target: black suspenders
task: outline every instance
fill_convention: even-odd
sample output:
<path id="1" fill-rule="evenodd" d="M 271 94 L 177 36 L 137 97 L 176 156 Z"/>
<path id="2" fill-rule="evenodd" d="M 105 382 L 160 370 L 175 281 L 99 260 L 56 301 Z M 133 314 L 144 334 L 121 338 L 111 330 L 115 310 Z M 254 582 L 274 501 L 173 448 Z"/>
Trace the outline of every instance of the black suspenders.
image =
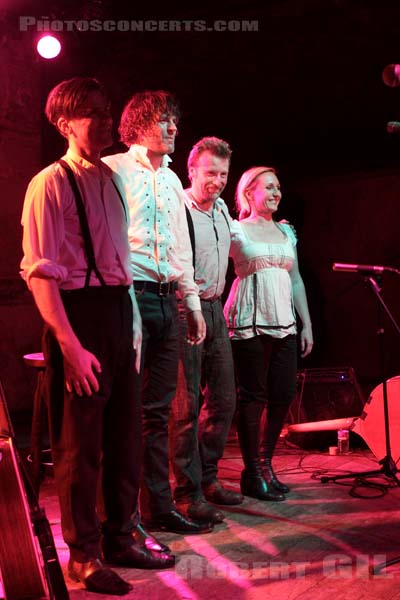
<path id="1" fill-rule="evenodd" d="M 65 170 L 73 192 L 75 199 L 81 230 L 84 242 L 85 250 L 88 266 L 85 281 L 85 288 L 89 286 L 90 277 L 93 270 L 102 286 L 106 286 L 104 279 L 98 269 L 96 264 L 92 240 L 90 233 L 87 217 L 82 198 L 72 170 L 68 164 L 61 158 L 58 162 Z"/>
<path id="2" fill-rule="evenodd" d="M 195 236 L 193 220 L 190 211 L 186 205 L 185 204 L 186 215 L 189 233 L 190 241 L 191 241 L 193 260 L 193 266 L 195 270 Z M 230 231 L 230 225 L 227 217 L 223 209 L 221 209 L 221 212 L 225 220 L 229 233 Z"/>
<path id="3" fill-rule="evenodd" d="M 188 227 L 190 240 L 192 248 L 193 263 L 193 267 L 195 270 L 195 237 L 193 220 L 191 216 L 190 212 L 187 206 L 185 205 L 186 216 L 187 220 Z"/>

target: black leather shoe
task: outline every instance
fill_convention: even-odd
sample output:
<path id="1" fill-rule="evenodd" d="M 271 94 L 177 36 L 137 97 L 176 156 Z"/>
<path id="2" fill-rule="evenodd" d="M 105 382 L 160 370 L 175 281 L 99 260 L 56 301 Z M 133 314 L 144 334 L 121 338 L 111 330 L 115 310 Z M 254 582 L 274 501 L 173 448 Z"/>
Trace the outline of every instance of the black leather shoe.
<path id="1" fill-rule="evenodd" d="M 99 559 L 94 559 L 90 561 L 82 563 L 77 562 L 70 559 L 68 565 L 68 574 L 71 579 L 76 582 L 82 582 L 89 591 L 110 595 L 124 595 L 130 592 L 134 588 L 131 584 L 121 578 L 117 573 L 103 565 Z"/>
<path id="2" fill-rule="evenodd" d="M 267 482 L 271 485 L 277 490 L 282 493 L 289 493 L 290 489 L 287 485 L 282 482 L 277 478 L 272 466 L 270 459 L 261 459 L 261 463 L 263 475 Z"/>
<path id="3" fill-rule="evenodd" d="M 218 510 L 203 499 L 199 499 L 190 503 L 179 505 L 179 510 L 189 518 L 192 520 L 202 523 L 208 523 L 217 524 L 222 523 L 225 518 L 225 516 L 222 512 Z"/>
<path id="4" fill-rule="evenodd" d="M 161 569 L 173 567 L 175 563 L 175 556 L 169 552 L 154 552 L 134 542 L 131 546 L 124 548 L 116 547 L 111 541 L 104 539 L 102 543 L 104 559 L 107 563 L 114 565 L 134 568 L 147 569 Z"/>
<path id="5" fill-rule="evenodd" d="M 221 484 L 217 481 L 203 488 L 204 495 L 207 500 L 216 504 L 225 505 L 235 505 L 243 503 L 243 497 L 240 493 L 230 490 L 223 488 Z"/>
<path id="6" fill-rule="evenodd" d="M 273 487 L 269 485 L 262 475 L 255 473 L 248 473 L 243 470 L 241 477 L 241 482 L 240 484 L 242 493 L 247 496 L 266 501 L 285 501 L 285 496 Z"/>
<path id="7" fill-rule="evenodd" d="M 136 528 L 132 535 L 136 543 L 140 546 L 144 547 L 153 552 L 164 552 L 169 553 L 172 551 L 168 545 L 164 544 L 157 539 L 150 532 L 146 531 L 141 523 L 136 527 Z"/>
<path id="8" fill-rule="evenodd" d="M 193 521 L 187 518 L 178 511 L 173 509 L 170 512 L 162 514 L 152 518 L 151 521 L 145 523 L 146 528 L 150 530 L 154 530 L 167 531 L 186 535 L 191 534 L 198 534 L 211 532 L 213 528 L 212 523 L 201 523 Z"/>

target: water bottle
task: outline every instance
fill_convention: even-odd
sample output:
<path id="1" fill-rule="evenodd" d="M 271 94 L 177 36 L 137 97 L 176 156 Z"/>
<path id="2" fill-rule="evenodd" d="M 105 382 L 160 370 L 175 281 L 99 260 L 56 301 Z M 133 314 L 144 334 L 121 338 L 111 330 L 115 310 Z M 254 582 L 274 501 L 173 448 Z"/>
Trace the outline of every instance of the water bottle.
<path id="1" fill-rule="evenodd" d="M 349 430 L 347 429 L 339 429 L 337 434 L 338 436 L 338 453 L 340 454 L 344 454 L 349 452 Z"/>

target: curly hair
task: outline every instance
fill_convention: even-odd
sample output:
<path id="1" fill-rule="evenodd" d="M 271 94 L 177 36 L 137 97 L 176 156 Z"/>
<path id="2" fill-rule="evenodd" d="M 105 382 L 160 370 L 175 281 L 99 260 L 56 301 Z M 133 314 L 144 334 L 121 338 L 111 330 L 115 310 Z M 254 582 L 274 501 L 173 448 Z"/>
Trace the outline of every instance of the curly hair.
<path id="1" fill-rule="evenodd" d="M 277 174 L 274 167 L 259 166 L 261 167 L 252 167 L 243 173 L 238 183 L 235 194 L 235 199 L 237 211 L 239 212 L 239 220 L 243 219 L 250 215 L 251 211 L 248 200 L 246 196 L 247 191 L 253 188 L 257 178 L 262 174 L 270 172 Z"/>
<path id="2" fill-rule="evenodd" d="M 210 151 L 214 155 L 223 159 L 231 159 L 232 151 L 228 143 L 219 138 L 210 136 L 211 137 L 204 137 L 195 144 L 190 152 L 187 163 L 188 170 L 192 167 L 196 165 L 201 154 L 206 151 Z"/>
<path id="3" fill-rule="evenodd" d="M 78 114 L 80 108 L 91 92 L 99 92 L 107 99 L 109 99 L 101 83 L 94 78 L 86 77 L 74 77 L 63 81 L 53 88 L 48 95 L 45 108 L 45 114 L 50 123 L 57 126 L 57 121 L 61 116 L 67 119 L 74 119 Z"/>
<path id="4" fill-rule="evenodd" d="M 178 120 L 180 116 L 180 110 L 178 102 L 173 94 L 162 90 L 156 91 L 145 91 L 134 94 L 124 108 L 121 118 L 119 129 L 122 142 L 128 146 L 141 140 L 142 138 L 153 125 L 157 123 L 161 115 L 173 116 Z"/>

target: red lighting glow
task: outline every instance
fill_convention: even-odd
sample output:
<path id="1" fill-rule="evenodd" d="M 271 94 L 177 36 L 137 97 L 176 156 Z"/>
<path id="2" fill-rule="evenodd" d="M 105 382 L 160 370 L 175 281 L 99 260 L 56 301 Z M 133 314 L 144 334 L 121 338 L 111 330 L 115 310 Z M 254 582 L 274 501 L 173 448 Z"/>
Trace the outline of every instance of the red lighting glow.
<path id="1" fill-rule="evenodd" d="M 57 57 L 61 50 L 61 45 L 58 39 L 50 35 L 46 35 L 39 40 L 37 44 L 37 50 L 40 56 L 46 59 L 51 59 Z"/>

